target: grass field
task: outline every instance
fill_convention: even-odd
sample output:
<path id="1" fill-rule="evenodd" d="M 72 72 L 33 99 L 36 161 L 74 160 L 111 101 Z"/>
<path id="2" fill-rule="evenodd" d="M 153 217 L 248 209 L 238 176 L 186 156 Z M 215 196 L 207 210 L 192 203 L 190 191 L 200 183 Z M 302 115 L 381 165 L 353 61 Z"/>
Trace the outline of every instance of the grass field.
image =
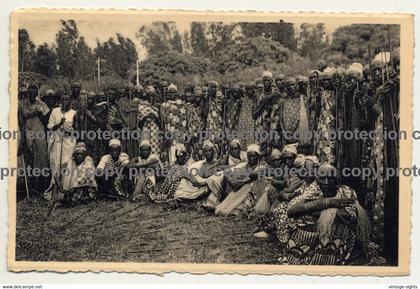
<path id="1" fill-rule="evenodd" d="M 130 202 L 123 200 L 101 200 L 90 204 L 69 208 L 57 208 L 47 217 L 48 203 L 41 199 L 36 199 L 35 202 L 21 201 L 17 204 L 16 260 L 37 261 L 91 261 L 114 262 L 172 262 L 197 263 L 274 264 L 281 251 L 278 243 L 272 240 L 260 240 L 252 236 L 252 232 L 256 225 L 254 221 L 238 217 L 222 217 L 196 210 L 193 205 L 186 205 L 173 210 L 166 210 L 163 206 L 150 203 L 144 204 Z"/>

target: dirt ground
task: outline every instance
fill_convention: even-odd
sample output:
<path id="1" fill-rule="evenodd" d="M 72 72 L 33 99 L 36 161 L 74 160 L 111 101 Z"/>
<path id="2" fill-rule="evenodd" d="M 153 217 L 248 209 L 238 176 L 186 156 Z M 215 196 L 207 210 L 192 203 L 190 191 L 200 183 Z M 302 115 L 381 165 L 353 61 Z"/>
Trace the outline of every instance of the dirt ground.
<path id="1" fill-rule="evenodd" d="M 91 261 L 114 262 L 169 262 L 202 263 L 275 264 L 281 249 L 274 240 L 260 240 L 252 236 L 252 232 L 256 222 L 239 217 L 221 217 L 205 212 L 200 212 L 190 205 L 167 211 L 162 205 L 133 203 L 123 200 L 102 200 L 86 205 L 69 208 L 57 208 L 47 217 L 48 203 L 41 199 L 36 199 L 35 202 L 21 201 L 17 204 L 16 260 L 37 261 Z"/>

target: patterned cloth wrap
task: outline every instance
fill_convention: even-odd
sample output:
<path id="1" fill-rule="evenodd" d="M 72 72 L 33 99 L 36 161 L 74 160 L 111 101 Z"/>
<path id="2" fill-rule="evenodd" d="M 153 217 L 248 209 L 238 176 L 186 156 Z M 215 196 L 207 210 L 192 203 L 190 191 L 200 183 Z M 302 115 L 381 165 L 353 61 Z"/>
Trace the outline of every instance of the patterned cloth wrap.
<path id="1" fill-rule="evenodd" d="M 139 124 L 143 125 L 140 128 L 142 132 L 142 135 L 148 139 L 150 143 L 151 147 L 151 153 L 159 156 L 161 151 L 161 145 L 159 139 L 159 131 L 160 131 L 158 122 L 159 118 L 159 112 L 157 108 L 151 105 L 151 103 L 145 100 L 140 100 L 139 102 L 137 119 L 138 119 Z"/>
<path id="2" fill-rule="evenodd" d="M 321 163 L 325 162 L 334 163 L 335 161 L 335 149 L 336 145 L 335 141 L 331 139 L 330 133 L 335 129 L 335 117 L 333 113 L 335 102 L 334 98 L 335 96 L 333 91 L 329 90 L 323 90 L 321 96 L 321 109 L 318 126 L 319 141 L 316 145 L 316 154 L 320 160 Z"/>
<path id="3" fill-rule="evenodd" d="M 353 252 L 356 241 L 356 232 L 360 232 L 358 224 L 356 229 L 341 222 L 337 222 L 336 209 L 332 208 L 321 211 L 319 218 L 308 214 L 294 219 L 289 219 L 288 225 L 289 229 L 289 234 L 285 257 L 279 262 L 297 265 L 343 265 L 347 263 Z M 312 183 L 304 188 L 299 196 L 291 200 L 286 209 L 288 209 L 302 201 L 311 201 L 324 198 L 318 186 Z M 337 191 L 335 198 L 350 198 L 358 200 L 354 190 L 346 186 L 340 186 Z M 358 219 L 363 211 L 357 201 L 356 204 L 345 208 L 351 219 L 359 221 Z M 283 220 L 280 224 L 285 225 Z"/>

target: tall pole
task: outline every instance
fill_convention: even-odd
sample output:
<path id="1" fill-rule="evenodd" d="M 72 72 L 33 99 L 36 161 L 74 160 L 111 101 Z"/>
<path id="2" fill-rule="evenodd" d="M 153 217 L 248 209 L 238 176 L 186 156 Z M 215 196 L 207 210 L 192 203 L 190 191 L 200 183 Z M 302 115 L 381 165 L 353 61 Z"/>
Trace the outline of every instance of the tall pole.
<path id="1" fill-rule="evenodd" d="M 98 78 L 98 83 L 100 83 L 100 59 L 98 56 L 97 65 L 97 71 L 98 75 L 97 80 Z"/>
<path id="2" fill-rule="evenodd" d="M 136 84 L 138 87 L 139 83 L 139 61 L 137 58 L 136 63 Z"/>
<path id="3" fill-rule="evenodd" d="M 388 37 L 388 42 L 390 54 L 390 59 L 391 67 L 393 70 L 394 66 L 393 60 L 391 55 L 392 51 L 391 36 L 390 29 L 390 25 L 387 25 Z"/>

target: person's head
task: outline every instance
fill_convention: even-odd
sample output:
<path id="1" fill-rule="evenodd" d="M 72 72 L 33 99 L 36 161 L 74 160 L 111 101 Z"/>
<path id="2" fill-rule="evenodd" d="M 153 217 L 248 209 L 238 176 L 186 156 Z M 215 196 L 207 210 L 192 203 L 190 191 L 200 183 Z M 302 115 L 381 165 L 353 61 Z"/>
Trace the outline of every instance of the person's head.
<path id="1" fill-rule="evenodd" d="M 112 102 L 116 102 L 117 99 L 116 92 L 114 89 L 111 88 L 106 91 L 106 96 L 109 102 L 114 103 Z"/>
<path id="2" fill-rule="evenodd" d="M 392 63 L 394 72 L 397 74 L 400 74 L 400 49 L 399 47 L 395 49 L 394 49 L 391 54 Z"/>
<path id="3" fill-rule="evenodd" d="M 76 164 L 79 165 L 85 160 L 86 154 L 86 147 L 85 143 L 81 142 L 80 142 L 78 143 L 77 143 L 73 151 L 73 157 Z"/>
<path id="4" fill-rule="evenodd" d="M 381 83 L 382 82 L 383 64 L 381 60 L 380 60 L 377 59 L 373 61 L 371 65 L 372 75 L 372 80 L 377 83 Z"/>
<path id="5" fill-rule="evenodd" d="M 289 97 L 294 97 L 296 95 L 297 91 L 297 83 L 295 78 L 293 77 L 287 77 L 285 81 L 285 87 Z"/>
<path id="6" fill-rule="evenodd" d="M 87 104 L 90 108 L 91 107 L 95 104 L 96 94 L 95 92 L 91 91 L 89 91 L 87 95 Z"/>
<path id="7" fill-rule="evenodd" d="M 280 150 L 274 148 L 271 153 L 270 158 L 271 165 L 276 168 L 279 168 L 281 166 L 282 162 L 282 156 Z"/>
<path id="8" fill-rule="evenodd" d="M 29 84 L 28 90 L 29 100 L 33 103 L 38 95 L 38 89 L 37 85 L 33 84 L 31 84 L 30 86 Z"/>
<path id="9" fill-rule="evenodd" d="M 282 151 L 282 160 L 285 165 L 289 168 L 291 168 L 292 167 L 297 155 L 297 144 L 287 144 L 289 145 L 285 145 Z"/>
<path id="10" fill-rule="evenodd" d="M 179 165 L 185 165 L 188 160 L 188 154 L 186 149 L 184 145 L 182 144 L 178 144 L 175 151 L 176 163 Z"/>
<path id="11" fill-rule="evenodd" d="M 194 104 L 198 106 L 202 104 L 204 100 L 204 95 L 201 87 L 196 86 L 194 90 L 193 103 Z"/>
<path id="12" fill-rule="evenodd" d="M 134 93 L 135 97 L 140 98 L 138 99 L 142 99 L 144 94 L 144 89 L 142 85 L 140 84 L 139 84 L 135 86 Z"/>
<path id="13" fill-rule="evenodd" d="M 333 90 L 333 76 L 335 72 L 335 69 L 330 67 L 328 67 L 324 69 L 324 70 L 321 74 L 320 79 L 320 83 L 321 87 L 325 90 Z"/>
<path id="14" fill-rule="evenodd" d="M 363 69 L 363 77 L 365 81 L 370 81 L 371 77 L 369 64 L 368 64 L 364 66 Z"/>
<path id="15" fill-rule="evenodd" d="M 24 99 L 28 97 L 28 89 L 24 86 L 23 86 L 19 88 L 18 93 L 18 98 L 19 100 Z"/>
<path id="16" fill-rule="evenodd" d="M 149 85 L 147 86 L 146 87 L 144 97 L 146 100 L 151 101 L 156 97 L 156 91 L 154 87 L 155 86 Z"/>
<path id="17" fill-rule="evenodd" d="M 102 91 L 98 93 L 96 97 L 96 103 L 98 103 L 106 101 L 106 97 L 104 91 L 103 93 Z"/>
<path id="18" fill-rule="evenodd" d="M 212 97 L 216 96 L 217 92 L 219 88 L 219 84 L 218 82 L 213 80 L 209 82 L 208 90 L 208 94 Z"/>
<path id="19" fill-rule="evenodd" d="M 178 90 L 176 85 L 172 83 L 168 86 L 168 90 L 167 97 L 169 100 L 175 100 L 177 98 L 178 94 Z"/>
<path id="20" fill-rule="evenodd" d="M 239 139 L 233 139 L 229 144 L 229 152 L 231 156 L 236 158 L 240 158 L 241 146 Z"/>
<path id="21" fill-rule="evenodd" d="M 151 146 L 149 141 L 148 140 L 144 140 L 140 143 L 139 150 L 140 158 L 142 159 L 146 159 L 150 156 L 151 152 Z"/>
<path id="22" fill-rule="evenodd" d="M 206 161 L 213 161 L 215 156 L 215 147 L 213 143 L 211 141 L 207 140 L 203 142 L 203 146 L 202 147 L 204 156 L 205 156 Z"/>
<path id="23" fill-rule="evenodd" d="M 319 163 L 317 157 L 315 156 L 305 156 L 304 158 L 304 162 L 303 167 L 301 170 L 300 177 L 308 183 L 309 183 L 313 182 L 316 178 L 316 173 L 319 167 Z"/>
<path id="24" fill-rule="evenodd" d="M 118 99 L 120 99 L 126 97 L 126 92 L 125 88 L 120 88 L 119 90 L 118 88 L 117 95 Z"/>
<path id="25" fill-rule="evenodd" d="M 62 105 L 62 108 L 64 111 L 68 111 L 70 108 L 71 103 L 70 98 L 70 96 L 66 94 L 65 94 L 61 96 L 60 100 Z"/>
<path id="26" fill-rule="evenodd" d="M 117 161 L 120 155 L 121 151 L 121 141 L 117 139 L 111 139 L 109 143 L 109 150 L 110 154 L 114 161 Z"/>
<path id="27" fill-rule="evenodd" d="M 301 94 L 306 94 L 307 89 L 309 82 L 308 78 L 304 76 L 299 76 L 298 81 L 298 89 Z"/>
<path id="28" fill-rule="evenodd" d="M 309 77 L 309 85 L 312 87 L 318 86 L 319 81 L 320 71 L 316 70 L 312 70 L 311 72 L 310 70 Z"/>
<path id="29" fill-rule="evenodd" d="M 161 81 L 159 85 L 160 90 L 163 95 L 166 95 L 168 91 L 168 87 L 169 85 L 167 81 Z"/>
<path id="30" fill-rule="evenodd" d="M 256 87 L 254 83 L 250 82 L 249 82 L 245 84 L 245 92 L 244 97 L 245 95 L 248 96 L 250 98 L 254 98 L 255 94 L 255 91 Z"/>
<path id="31" fill-rule="evenodd" d="M 265 91 L 268 91 L 272 89 L 272 84 L 273 80 L 272 73 L 269 71 L 264 71 L 262 75 L 262 81 L 264 88 Z"/>
<path id="32" fill-rule="evenodd" d="M 52 89 L 47 89 L 43 98 L 43 100 L 49 108 L 53 108 L 55 106 L 56 102 L 56 94 L 54 90 Z"/>
<path id="33" fill-rule="evenodd" d="M 78 98 L 80 94 L 81 90 L 81 84 L 78 82 L 74 82 L 73 84 L 72 82 L 71 89 L 71 96 L 74 98 Z"/>
<path id="34" fill-rule="evenodd" d="M 284 89 L 285 81 L 285 75 L 283 74 L 279 74 L 275 76 L 275 84 L 279 91 L 282 91 Z"/>
<path id="35" fill-rule="evenodd" d="M 248 165 L 252 167 L 253 166 L 257 165 L 259 162 L 261 154 L 261 149 L 259 145 L 255 144 L 250 144 L 247 149 L 247 153 Z"/>
<path id="36" fill-rule="evenodd" d="M 334 197 L 336 194 L 337 186 L 338 182 L 337 169 L 332 165 L 328 163 L 324 163 L 324 164 L 320 166 L 317 172 L 317 180 L 321 190 L 325 197 Z"/>

